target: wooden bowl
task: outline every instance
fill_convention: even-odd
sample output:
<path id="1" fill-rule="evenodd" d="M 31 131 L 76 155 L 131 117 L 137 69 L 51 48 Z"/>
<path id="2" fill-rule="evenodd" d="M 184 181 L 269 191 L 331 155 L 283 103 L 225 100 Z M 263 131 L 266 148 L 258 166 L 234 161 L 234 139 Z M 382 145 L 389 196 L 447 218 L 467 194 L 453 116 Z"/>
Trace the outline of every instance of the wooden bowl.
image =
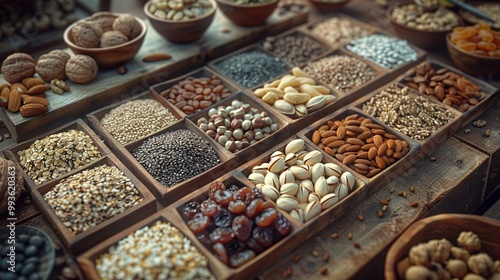
<path id="1" fill-rule="evenodd" d="M 479 55 L 469 52 L 463 50 L 459 48 L 451 42 L 450 37 L 450 33 L 446 37 L 446 42 L 449 55 L 455 66 L 457 68 L 462 71 L 474 76 L 484 76 L 495 75 L 500 74 L 500 57 L 490 57 Z"/>
<path id="2" fill-rule="evenodd" d="M 267 19 L 273 12 L 276 8 L 278 4 L 279 0 L 271 0 L 268 2 L 256 4 L 243 4 L 232 2 L 228 0 L 216 0 L 217 4 L 224 15 L 232 22 L 237 25 L 250 27 L 264 24 Z"/>
<path id="3" fill-rule="evenodd" d="M 199 17 L 187 20 L 173 20 L 163 19 L 155 16 L 149 12 L 149 6 L 153 3 L 149 0 L 144 6 L 144 11 L 154 29 L 162 36 L 173 43 L 186 43 L 198 40 L 204 33 L 207 30 L 214 18 L 217 6 L 214 0 L 210 0 L 212 7 L 207 13 Z"/>
<path id="4" fill-rule="evenodd" d="M 405 25 L 397 22 L 392 15 L 393 10 L 398 7 L 409 4 L 407 3 L 403 4 L 397 4 L 390 7 L 387 12 L 387 16 L 390 20 L 391 25 L 394 30 L 399 37 L 408 41 L 413 44 L 425 49 L 433 49 L 441 46 L 444 50 L 446 34 L 451 31 L 451 27 L 449 30 L 441 30 L 437 31 L 429 30 L 422 30 Z M 439 9 L 444 13 L 449 14 L 454 14 L 453 12 L 445 9 Z M 454 15 L 459 19 L 458 15 Z"/>
<path id="5" fill-rule="evenodd" d="M 67 27 L 64 33 L 63 38 L 67 46 L 71 49 L 73 53 L 87 55 L 95 59 L 100 68 L 109 68 L 119 66 L 124 64 L 132 59 L 137 53 L 141 47 L 147 31 L 147 26 L 145 22 L 139 18 L 135 17 L 141 27 L 141 31 L 139 35 L 133 39 L 123 44 L 117 46 L 102 48 L 87 48 L 76 45 L 70 31 L 75 26 L 77 22 Z M 120 14 L 108 12 L 100 12 L 98 16 L 114 18 L 118 17 Z M 90 19 L 93 17 L 89 17 L 81 20 L 81 21 Z"/>
<path id="6" fill-rule="evenodd" d="M 325 13 L 336 11 L 342 8 L 350 2 L 352 0 L 308 0 L 308 2 L 312 4 L 318 12 Z"/>
<path id="7" fill-rule="evenodd" d="M 401 234 L 397 240 L 392 244 L 386 256 L 385 269 L 385 279 L 390 280 L 394 280 L 399 279 L 396 267 L 399 261 L 408 256 L 409 251 L 412 246 L 433 239 L 437 239 L 446 238 L 455 245 L 457 238 L 462 231 L 471 231 L 478 235 L 481 241 L 481 252 L 488 253 L 493 259 L 500 259 L 500 236 L 498 233 L 500 230 L 500 221 L 482 216 L 463 214 L 439 214 L 441 215 L 432 216 L 418 221 L 413 224 Z"/>

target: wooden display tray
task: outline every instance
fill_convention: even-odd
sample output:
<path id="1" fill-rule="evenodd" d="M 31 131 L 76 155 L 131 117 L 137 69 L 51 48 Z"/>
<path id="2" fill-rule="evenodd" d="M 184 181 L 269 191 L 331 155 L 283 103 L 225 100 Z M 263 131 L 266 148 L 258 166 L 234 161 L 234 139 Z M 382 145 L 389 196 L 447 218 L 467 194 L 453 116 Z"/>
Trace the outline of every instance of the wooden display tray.
<path id="1" fill-rule="evenodd" d="M 483 97 L 478 104 L 471 109 L 465 112 L 461 113 L 460 119 L 462 120 L 462 127 L 478 117 L 481 114 L 493 105 L 498 97 L 498 88 L 495 87 L 489 84 L 484 81 L 463 72 L 451 66 L 446 65 L 432 60 L 428 60 L 434 69 L 446 68 L 457 74 L 463 76 L 477 85 L 481 88 L 482 93 Z M 407 77 L 412 77 L 415 73 L 415 68 L 412 68 L 402 75 L 398 80 L 400 83 L 405 84 L 404 79 Z"/>
<path id="2" fill-rule="evenodd" d="M 229 106 L 233 100 L 238 100 L 245 103 L 250 104 L 252 108 L 256 108 L 261 112 L 266 112 L 269 116 L 278 126 L 278 130 L 272 133 L 267 137 L 262 139 L 242 150 L 234 153 L 236 157 L 236 161 L 239 162 L 249 159 L 253 159 L 266 150 L 275 145 L 276 142 L 286 138 L 289 136 L 289 123 L 279 115 L 279 112 L 264 107 L 253 99 L 248 96 L 245 92 L 238 92 L 212 106 L 187 117 L 196 124 L 198 120 L 203 117 L 209 119 L 208 112 L 211 108 L 217 108 L 220 106 Z"/>
<path id="3" fill-rule="evenodd" d="M 213 139 L 209 137 L 187 118 L 183 119 L 153 134 L 130 143 L 126 145 L 117 144 L 113 148 L 115 153 L 118 157 L 148 188 L 163 206 L 167 206 L 204 185 L 208 182 L 217 178 L 233 169 L 236 163 L 235 156 L 217 143 Z M 168 188 L 163 185 L 151 175 L 148 172 L 132 155 L 132 151 L 143 143 L 148 138 L 169 132 L 175 131 L 181 129 L 187 129 L 209 142 L 212 147 L 220 159 L 220 163 L 204 172 L 182 182 L 176 184 Z"/>
<path id="4" fill-rule="evenodd" d="M 200 78 L 209 78 L 214 75 L 218 77 L 222 82 L 225 87 L 230 90 L 232 94 L 234 94 L 240 91 L 240 88 L 236 85 L 219 75 L 211 69 L 205 66 L 188 73 L 179 77 L 154 85 L 149 89 L 152 93 L 158 100 L 162 99 L 166 102 L 171 105 L 170 107 L 177 112 L 178 115 L 182 117 L 190 116 L 183 111 L 172 104 L 168 102 L 166 98 L 162 96 L 162 92 L 173 87 L 175 85 L 189 77 Z M 210 108 L 215 106 L 214 103 Z"/>
<path id="5" fill-rule="evenodd" d="M 305 238 L 308 239 L 334 221 L 346 213 L 351 209 L 366 199 L 368 191 L 365 182 L 360 179 L 356 174 L 339 165 L 344 173 L 348 171 L 354 175 L 356 181 L 354 187 L 345 198 L 339 201 L 331 207 L 322 211 L 318 216 L 300 225 L 299 230 L 305 234 Z M 251 187 L 256 187 L 247 177 L 252 173 L 252 168 L 260 165 L 263 163 L 268 163 L 273 152 L 280 151 L 284 153 L 286 145 L 291 141 L 297 139 L 304 139 L 297 136 L 291 136 L 291 137 L 265 152 L 258 157 L 244 164 L 236 169 L 244 175 L 244 182 Z M 305 142 L 305 150 L 308 151 L 319 150 L 305 140 Z M 322 152 L 323 156 L 322 163 L 334 162 Z"/>
<path id="6" fill-rule="evenodd" d="M 412 166 L 418 159 L 419 151 L 422 147 L 419 143 L 403 134 L 402 134 L 381 122 L 377 119 L 352 106 L 348 106 L 331 114 L 330 114 L 299 132 L 298 135 L 308 143 L 316 148 L 317 147 L 311 140 L 313 134 L 316 129 L 323 125 L 328 121 L 333 120 L 340 120 L 350 115 L 355 114 L 371 119 L 373 123 L 380 125 L 384 128 L 386 132 L 395 135 L 397 139 L 408 141 L 409 146 L 409 150 L 407 154 L 384 169 L 373 177 L 367 177 L 357 172 L 352 168 L 343 164 L 341 161 L 318 148 L 323 154 L 323 156 L 350 172 L 362 180 L 369 187 L 364 191 L 366 192 L 363 199 L 374 193 Z"/>
<path id="7" fill-rule="evenodd" d="M 105 164 L 115 166 L 123 172 L 126 177 L 134 184 L 143 200 L 125 211 L 85 231 L 78 234 L 72 233 L 62 222 L 51 207 L 46 201 L 43 196 L 62 180 L 82 171 L 82 169 L 67 174 L 59 179 L 32 190 L 32 197 L 35 204 L 49 222 L 61 239 L 65 247 L 74 255 L 79 254 L 102 241 L 108 237 L 117 233 L 125 229 L 131 224 L 138 222 L 156 212 L 157 208 L 156 201 L 154 197 L 143 184 L 113 155 L 109 154 L 103 158 L 85 167 L 86 170 Z"/>
<path id="8" fill-rule="evenodd" d="M 427 100 L 431 102 L 447 109 L 450 111 L 454 118 L 446 124 L 440 127 L 423 140 L 412 139 L 420 144 L 419 152 L 425 155 L 430 152 L 439 145 L 449 138 L 454 134 L 459 131 L 462 126 L 462 122 L 461 113 L 452 107 L 444 105 L 442 103 L 424 96 Z M 369 94 L 353 103 L 353 106 L 356 106 L 362 112 L 362 106 L 367 102 L 374 96 L 382 91 L 393 84 L 388 84 Z M 407 87 L 399 83 L 392 83 L 400 87 Z M 413 92 L 419 95 L 422 95 L 415 90 L 408 88 Z M 397 132 L 401 135 L 404 133 Z M 388 125 L 384 123 L 387 127 Z"/>
<path id="9" fill-rule="evenodd" d="M 49 112 L 35 118 L 24 118 L 18 113 L 13 113 L 1 108 L 0 116 L 11 133 L 13 138 L 19 141 L 23 141 L 40 133 L 68 122 L 95 110 L 96 108 L 107 105 L 117 97 L 126 94 L 133 95 L 141 93 L 153 85 L 175 77 L 201 66 L 209 60 L 218 57 L 255 41 L 269 34 L 276 34 L 306 22 L 309 12 L 308 7 L 299 11 L 279 13 L 279 8 L 272 14 L 265 24 L 256 27 L 246 28 L 233 25 L 219 12 L 216 13 L 214 20 L 209 28 L 198 41 L 187 44 L 173 44 L 161 37 L 148 22 L 148 29 L 144 43 L 135 57 L 125 65 L 129 72 L 124 75 L 117 74 L 114 69 L 100 69 L 97 78 L 88 84 L 78 84 L 67 81 L 72 91 L 59 95 L 47 91 L 47 99 L 50 103 Z M 142 59 L 150 53 L 165 52 L 172 55 L 172 59 L 158 62 L 143 62 Z M 221 32 L 222 27 L 231 29 L 228 33 Z M 5 82 L 2 75 L 0 83 Z"/>
<path id="10" fill-rule="evenodd" d="M 29 148 L 34 142 L 43 138 L 50 135 L 62 132 L 66 132 L 73 129 L 74 130 L 81 131 L 88 135 L 94 143 L 99 150 L 101 154 L 101 158 L 111 154 L 110 150 L 103 142 L 81 118 L 76 120 L 45 133 L 41 134 L 36 137 L 18 144 L 6 150 L 5 150 L 7 158 L 14 161 L 21 167 L 22 171 L 22 175 L 25 181 L 28 186 L 28 191 L 32 191 L 36 189 L 47 185 L 51 185 L 65 175 L 60 176 L 62 177 L 52 179 L 38 186 L 24 170 L 20 164 L 20 160 L 18 152 Z M 78 172 L 92 164 L 90 163 L 86 165 L 74 170 L 70 171 L 69 173 L 73 173 Z"/>

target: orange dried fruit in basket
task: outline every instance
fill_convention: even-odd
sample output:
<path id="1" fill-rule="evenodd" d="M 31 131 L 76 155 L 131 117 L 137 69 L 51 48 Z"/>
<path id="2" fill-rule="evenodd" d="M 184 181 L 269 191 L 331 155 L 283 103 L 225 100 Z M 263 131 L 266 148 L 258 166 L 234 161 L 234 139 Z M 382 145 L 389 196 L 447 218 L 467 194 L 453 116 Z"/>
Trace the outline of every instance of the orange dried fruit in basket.
<path id="1" fill-rule="evenodd" d="M 483 30 L 490 31 L 491 29 L 490 25 L 488 23 L 484 22 L 479 22 L 481 23 L 475 24 L 477 25 L 473 26 L 479 30 Z"/>
<path id="2" fill-rule="evenodd" d="M 494 38 L 493 34 L 490 32 L 486 30 L 481 29 L 478 34 L 481 37 L 482 41 L 489 42 L 493 42 Z"/>
<path id="3" fill-rule="evenodd" d="M 465 27 L 462 31 L 458 33 L 460 38 L 464 39 L 468 39 L 477 34 L 479 32 L 473 27 Z"/>
<path id="4" fill-rule="evenodd" d="M 482 41 L 477 43 L 477 48 L 482 50 L 489 51 L 493 51 L 497 49 L 496 44 L 489 42 Z"/>
<path id="5" fill-rule="evenodd" d="M 455 44 L 460 40 L 462 39 L 460 38 L 459 34 L 455 33 L 452 33 L 450 36 L 450 41 L 454 44 Z"/>
<path id="6" fill-rule="evenodd" d="M 457 47 L 463 50 L 468 52 L 472 52 L 476 50 L 476 43 L 470 42 L 465 42 L 461 41 L 457 43 Z"/>
<path id="7" fill-rule="evenodd" d="M 470 39 L 468 39 L 469 42 L 473 42 L 476 43 L 482 41 L 482 40 L 481 36 L 477 35 L 472 36 Z"/>

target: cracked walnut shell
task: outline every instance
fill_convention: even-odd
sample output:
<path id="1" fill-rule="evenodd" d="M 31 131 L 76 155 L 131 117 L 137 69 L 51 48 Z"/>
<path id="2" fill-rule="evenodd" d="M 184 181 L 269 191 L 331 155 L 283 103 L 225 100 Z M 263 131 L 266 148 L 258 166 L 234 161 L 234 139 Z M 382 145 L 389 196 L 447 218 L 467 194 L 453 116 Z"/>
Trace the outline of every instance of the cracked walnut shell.
<path id="1" fill-rule="evenodd" d="M 91 48 L 95 48 L 99 47 L 101 37 L 103 33 L 102 29 L 93 23 L 84 21 L 80 21 L 73 26 L 71 30 L 71 35 L 75 44 L 81 47 Z"/>
<path id="2" fill-rule="evenodd" d="M 35 71 L 35 62 L 31 55 L 24 53 L 15 53 L 8 56 L 3 62 L 1 67 L 1 71 L 5 80 L 10 83 L 18 82 L 23 80 L 25 78 L 34 76 Z"/>
<path id="3" fill-rule="evenodd" d="M 76 83 L 88 83 L 96 77 L 98 73 L 98 66 L 96 62 L 92 57 L 85 55 L 75 55 L 68 60 L 66 64 L 65 71 L 67 77 L 72 81 Z"/>

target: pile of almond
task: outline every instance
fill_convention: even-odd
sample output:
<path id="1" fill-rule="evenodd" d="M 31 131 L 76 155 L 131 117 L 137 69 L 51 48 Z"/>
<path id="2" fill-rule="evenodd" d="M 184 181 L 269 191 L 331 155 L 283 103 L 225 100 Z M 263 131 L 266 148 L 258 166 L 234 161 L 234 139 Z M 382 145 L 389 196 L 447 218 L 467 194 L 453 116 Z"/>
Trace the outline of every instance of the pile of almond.
<path id="1" fill-rule="evenodd" d="M 12 113 L 20 112 L 23 117 L 34 117 L 42 114 L 48 111 L 47 107 L 49 103 L 46 97 L 45 91 L 50 90 L 50 86 L 46 85 L 42 79 L 33 77 L 25 78 L 20 82 L 15 82 L 10 85 L 6 83 L 0 85 L 1 92 L 0 95 L 0 107 L 5 107 Z"/>

